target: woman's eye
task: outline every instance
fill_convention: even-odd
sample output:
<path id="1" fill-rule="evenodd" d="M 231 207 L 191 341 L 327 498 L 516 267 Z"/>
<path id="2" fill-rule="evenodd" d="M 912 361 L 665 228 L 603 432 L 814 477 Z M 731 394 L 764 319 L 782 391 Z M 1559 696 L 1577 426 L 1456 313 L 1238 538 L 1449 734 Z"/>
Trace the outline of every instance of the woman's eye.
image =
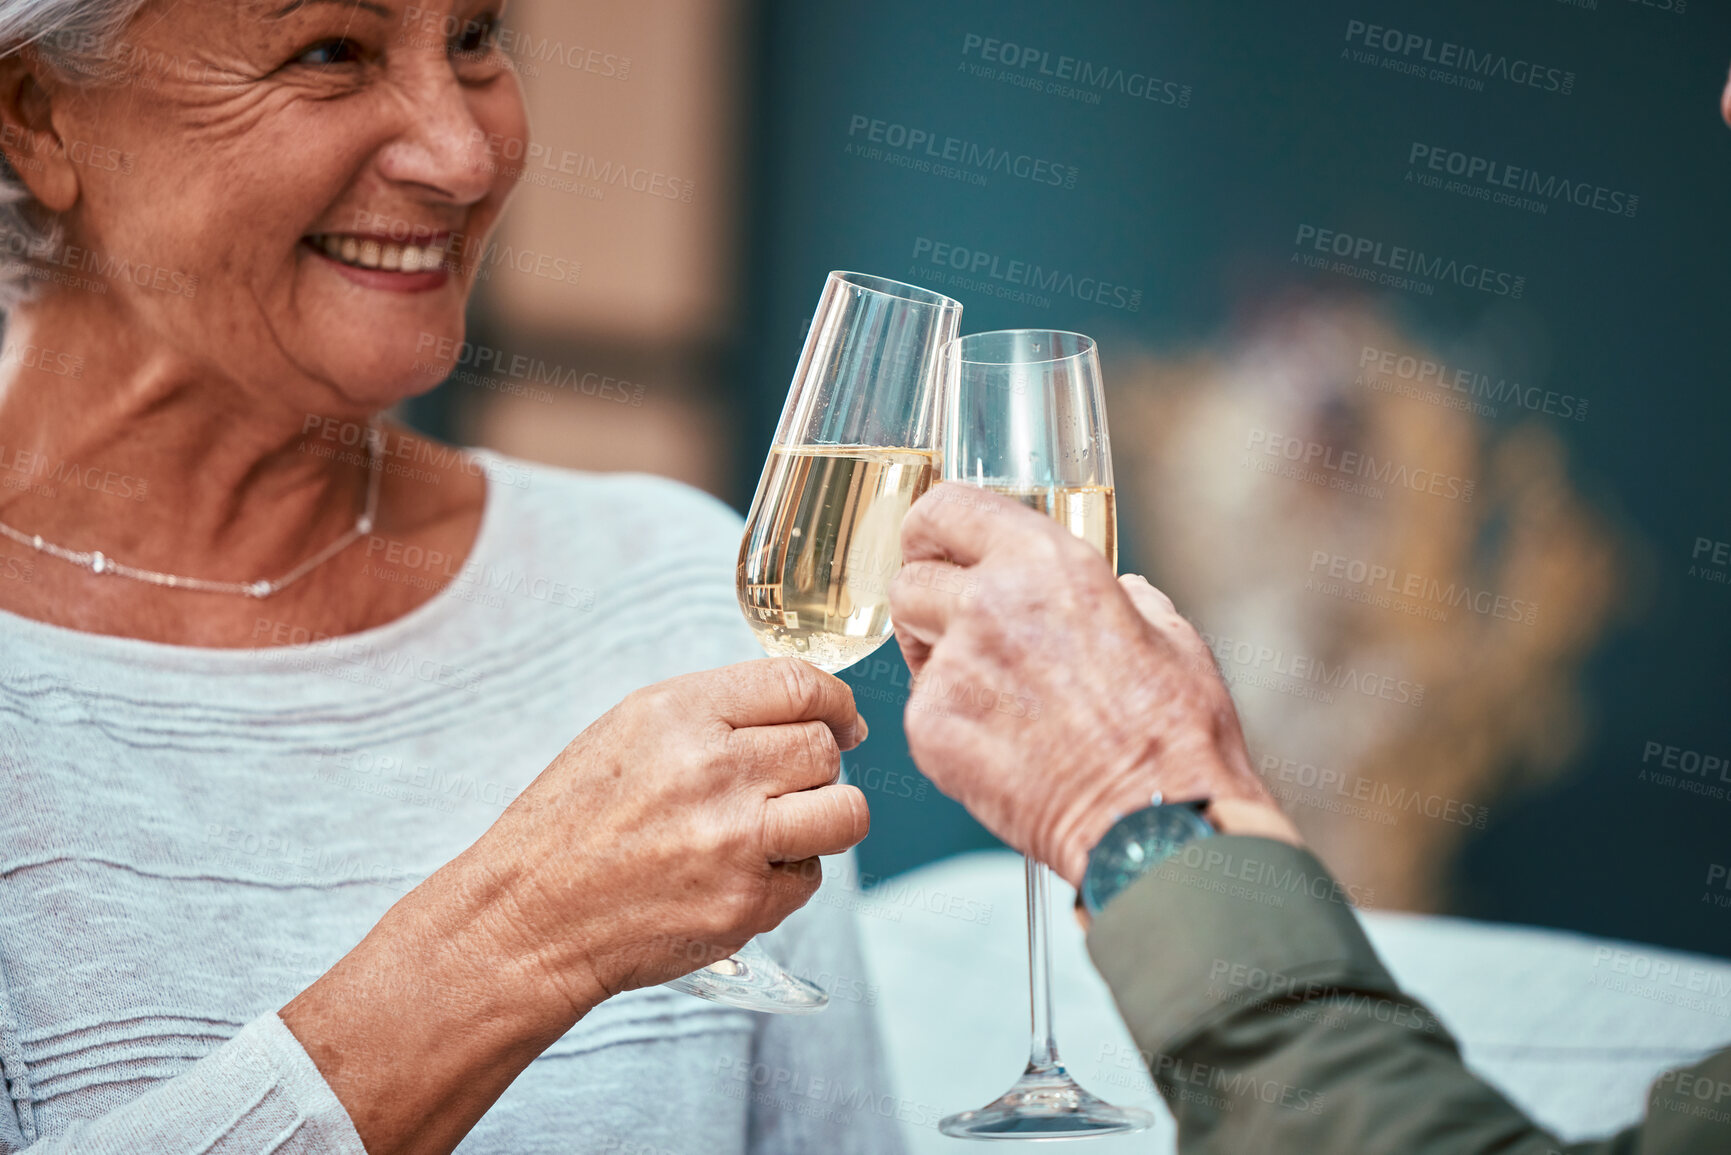
<path id="1" fill-rule="evenodd" d="M 354 41 L 344 38 L 333 38 L 318 42 L 307 49 L 296 58 L 297 63 L 320 67 L 357 63 L 362 59 L 362 51 L 360 45 Z"/>
<path id="2" fill-rule="evenodd" d="M 452 41 L 451 51 L 456 55 L 468 57 L 484 56 L 495 47 L 499 28 L 498 16 L 489 15 L 477 19 L 466 21 Z"/>

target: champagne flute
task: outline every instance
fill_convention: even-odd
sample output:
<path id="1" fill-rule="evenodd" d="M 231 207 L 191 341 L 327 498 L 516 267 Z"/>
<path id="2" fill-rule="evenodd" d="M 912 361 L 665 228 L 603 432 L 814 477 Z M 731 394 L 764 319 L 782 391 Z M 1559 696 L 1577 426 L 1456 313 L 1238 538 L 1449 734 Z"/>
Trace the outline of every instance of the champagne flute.
<path id="1" fill-rule="evenodd" d="M 932 484 L 938 471 L 936 434 L 943 348 L 958 332 L 962 308 L 958 301 L 918 287 L 865 274 L 830 272 L 803 349 L 746 526 L 738 561 L 737 594 L 747 622 L 768 655 L 798 657 L 832 673 L 866 657 L 892 636 L 888 589 L 901 564 L 900 527 L 909 507 Z M 783 969 L 754 940 L 732 956 L 667 985 L 702 997 L 750 1009 L 786 1013 L 814 1013 L 828 1003 L 825 991 Z"/>
<path id="2" fill-rule="evenodd" d="M 1117 552 L 1113 475 L 1096 343 L 1079 333 L 1041 330 L 1000 330 L 961 337 L 947 345 L 943 461 L 944 477 L 1006 494 L 1051 517 L 1101 551 L 1116 570 Z M 1031 1048 L 1026 1071 L 1004 1095 L 982 1108 L 948 1116 L 939 1123 L 944 1135 L 974 1139 L 1060 1139 L 1128 1133 L 1152 1126 L 1153 1116 L 1145 1110 L 1112 1106 L 1085 1091 L 1064 1068 L 1059 1057 L 1052 1025 L 1047 867 L 1028 858 L 1026 865 L 1029 942 Z"/>

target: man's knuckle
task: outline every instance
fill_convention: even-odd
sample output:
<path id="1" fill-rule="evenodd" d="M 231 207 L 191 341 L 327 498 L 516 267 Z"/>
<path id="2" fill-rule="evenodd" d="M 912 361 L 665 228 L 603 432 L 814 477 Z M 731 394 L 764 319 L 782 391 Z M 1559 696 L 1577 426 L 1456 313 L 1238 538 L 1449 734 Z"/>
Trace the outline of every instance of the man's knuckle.
<path id="1" fill-rule="evenodd" d="M 665 696 L 666 690 L 660 683 L 634 689 L 625 696 L 621 703 L 628 713 L 653 713 L 657 702 Z"/>
<path id="2" fill-rule="evenodd" d="M 804 728 L 807 758 L 814 764 L 823 765 L 839 761 L 840 752 L 838 744 L 833 733 L 827 725 L 820 723 L 809 723 Z"/>
<path id="3" fill-rule="evenodd" d="M 698 859 L 719 864 L 731 856 L 734 840 L 728 827 L 721 823 L 710 820 L 699 821 L 687 835 L 688 849 Z"/>
<path id="4" fill-rule="evenodd" d="M 706 766 L 715 770 L 734 769 L 741 766 L 757 767 L 773 759 L 776 752 L 767 741 L 764 728 L 747 727 L 730 731 L 724 744 L 716 744 L 717 748 L 706 751 Z"/>
<path id="5" fill-rule="evenodd" d="M 685 775 L 695 779 L 710 779 L 730 776 L 737 768 L 739 751 L 732 748 L 733 738 L 741 732 L 729 731 L 724 733 L 688 735 L 679 743 L 675 759 L 678 769 Z M 748 754 L 756 742 L 755 735 L 745 734 L 741 738 L 748 746 Z"/>
<path id="6" fill-rule="evenodd" d="M 822 699 L 822 689 L 817 671 L 808 664 L 797 659 L 787 659 L 778 664 L 786 699 L 798 717 L 804 718 L 814 713 Z"/>
<path id="7" fill-rule="evenodd" d="M 850 785 L 840 793 L 839 805 L 842 809 L 842 821 L 850 844 L 856 843 L 862 840 L 870 833 L 870 811 L 869 806 L 862 792 L 857 788 Z"/>

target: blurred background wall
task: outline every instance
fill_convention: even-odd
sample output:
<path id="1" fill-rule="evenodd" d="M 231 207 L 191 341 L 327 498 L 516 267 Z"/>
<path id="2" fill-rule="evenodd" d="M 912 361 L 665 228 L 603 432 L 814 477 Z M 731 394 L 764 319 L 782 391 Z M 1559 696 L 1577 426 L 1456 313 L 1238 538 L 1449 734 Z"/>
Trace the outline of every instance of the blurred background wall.
<path id="1" fill-rule="evenodd" d="M 868 6 L 817 0 L 515 0 L 508 42 L 531 103 L 537 148 L 499 238 L 504 247 L 581 263 L 575 283 L 494 268 L 476 298 L 468 362 L 408 415 L 434 434 L 566 466 L 668 473 L 746 507 L 824 274 L 850 268 L 922 283 L 965 303 L 964 331 L 1024 325 L 1079 329 L 1102 341 L 1119 475 L 1124 564 L 1167 588 L 1216 649 L 1266 778 L 1332 867 L 1384 906 L 1520 921 L 1731 955 L 1731 401 L 1725 388 L 1731 343 L 1731 135 L 1716 111 L 1731 52 L 1731 9 L 1681 0 L 1479 0 L 1473 3 L 884 0 Z M 916 774 L 899 731 L 908 675 L 891 646 L 847 673 L 874 730 L 852 765 L 875 810 L 861 871 L 875 879 L 993 840 Z"/>

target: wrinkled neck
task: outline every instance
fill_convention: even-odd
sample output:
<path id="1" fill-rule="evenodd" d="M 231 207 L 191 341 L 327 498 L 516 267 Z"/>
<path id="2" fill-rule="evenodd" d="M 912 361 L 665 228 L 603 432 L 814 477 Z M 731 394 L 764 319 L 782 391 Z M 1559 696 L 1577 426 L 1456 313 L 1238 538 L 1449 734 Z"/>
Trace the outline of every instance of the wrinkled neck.
<path id="1" fill-rule="evenodd" d="M 366 491 L 364 413 L 320 417 L 264 397 L 180 352 L 102 304 L 53 294 L 9 314 L 0 355 L 0 521 L 74 550 L 100 549 L 140 565 L 177 573 L 227 575 L 243 580 L 293 565 L 309 547 L 354 522 Z M 330 423 L 355 427 L 347 443 L 318 436 Z"/>

